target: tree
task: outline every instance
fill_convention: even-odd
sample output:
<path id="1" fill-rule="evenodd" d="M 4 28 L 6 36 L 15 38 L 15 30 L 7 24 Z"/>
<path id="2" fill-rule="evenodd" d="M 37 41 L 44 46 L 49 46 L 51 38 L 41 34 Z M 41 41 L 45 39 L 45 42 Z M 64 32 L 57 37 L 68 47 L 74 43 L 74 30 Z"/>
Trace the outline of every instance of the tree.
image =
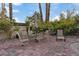
<path id="1" fill-rule="evenodd" d="M 12 19 L 12 3 L 9 3 L 9 17 L 11 21 Z"/>
<path id="2" fill-rule="evenodd" d="M 65 20 L 65 16 L 62 12 L 60 15 L 60 20 Z"/>
<path id="3" fill-rule="evenodd" d="M 71 10 L 67 10 L 67 19 L 72 18 L 74 15 L 75 17 L 75 11 L 76 13 L 75 9 Z"/>
<path id="4" fill-rule="evenodd" d="M 1 14 L 1 18 L 5 18 L 6 9 L 5 8 L 5 3 L 2 3 L 2 9 Z"/>
<path id="5" fill-rule="evenodd" d="M 41 3 L 39 3 L 39 4 L 40 16 L 42 22 L 43 20 L 43 16 L 42 12 Z"/>
<path id="6" fill-rule="evenodd" d="M 37 15 L 37 19 L 42 21 L 44 20 L 41 20 L 40 13 L 38 12 L 37 11 L 35 15 Z"/>
<path id="7" fill-rule="evenodd" d="M 79 14 L 77 15 L 74 16 L 74 17 L 77 23 L 79 23 Z"/>
<path id="8" fill-rule="evenodd" d="M 50 11 L 50 3 L 46 3 L 46 20 L 45 18 L 46 22 L 49 21 Z"/>

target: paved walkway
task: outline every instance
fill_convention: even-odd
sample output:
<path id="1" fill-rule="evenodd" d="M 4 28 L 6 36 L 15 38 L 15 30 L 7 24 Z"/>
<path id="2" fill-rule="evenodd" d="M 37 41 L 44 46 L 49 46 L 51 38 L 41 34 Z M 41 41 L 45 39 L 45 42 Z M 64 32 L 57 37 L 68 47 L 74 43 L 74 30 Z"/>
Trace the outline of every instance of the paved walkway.
<path id="1" fill-rule="evenodd" d="M 25 46 L 21 46 L 20 42 L 16 39 L 12 40 L 8 40 L 5 42 L 0 42 L 0 56 L 79 56 L 79 53 L 76 52 L 79 52 L 78 48 L 79 50 L 79 38 L 78 38 L 74 36 L 70 36 L 66 37 L 67 42 L 66 40 L 66 42 L 60 41 L 56 42 L 56 37 L 54 36 L 47 36 L 47 39 L 40 40 L 40 42 L 39 43 L 33 42 L 35 41 L 27 42 L 26 41 Z M 77 49 L 76 47 L 77 45 Z M 76 49 L 78 50 L 75 50 Z"/>

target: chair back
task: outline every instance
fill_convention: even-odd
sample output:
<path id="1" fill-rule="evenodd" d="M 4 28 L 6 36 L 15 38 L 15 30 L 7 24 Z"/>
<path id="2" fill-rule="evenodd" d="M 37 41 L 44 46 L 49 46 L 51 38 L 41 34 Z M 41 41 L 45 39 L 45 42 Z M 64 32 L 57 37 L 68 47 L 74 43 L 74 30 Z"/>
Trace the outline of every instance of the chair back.
<path id="1" fill-rule="evenodd" d="M 63 36 L 64 34 L 63 35 L 63 30 L 59 30 L 61 29 L 57 30 L 57 36 Z"/>

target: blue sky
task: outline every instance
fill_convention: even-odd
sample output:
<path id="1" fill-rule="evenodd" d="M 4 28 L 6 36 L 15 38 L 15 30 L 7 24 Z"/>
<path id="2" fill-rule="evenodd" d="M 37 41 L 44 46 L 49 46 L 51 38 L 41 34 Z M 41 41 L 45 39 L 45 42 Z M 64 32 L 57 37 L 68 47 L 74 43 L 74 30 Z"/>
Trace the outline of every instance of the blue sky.
<path id="1" fill-rule="evenodd" d="M 38 3 L 13 3 L 13 18 L 15 18 L 17 22 L 24 22 L 27 16 L 32 16 L 35 11 L 39 12 L 39 8 Z M 64 14 L 66 10 L 70 10 L 75 9 L 77 12 L 78 14 L 79 10 L 79 4 L 67 3 L 51 3 L 50 16 L 50 20 L 57 19 L 59 18 L 60 13 L 64 12 Z M 43 18 L 45 18 L 45 3 L 40 4 L 42 5 Z M 7 16 L 9 11 L 8 10 L 8 4 L 6 4 L 7 14 Z M 1 9 L 1 3 L 0 5 L 0 11 Z"/>

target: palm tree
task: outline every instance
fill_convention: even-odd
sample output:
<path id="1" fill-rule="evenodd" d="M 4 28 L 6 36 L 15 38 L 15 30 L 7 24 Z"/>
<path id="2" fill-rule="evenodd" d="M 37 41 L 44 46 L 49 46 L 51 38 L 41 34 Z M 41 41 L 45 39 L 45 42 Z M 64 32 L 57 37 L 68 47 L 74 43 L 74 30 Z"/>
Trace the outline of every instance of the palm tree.
<path id="1" fill-rule="evenodd" d="M 46 3 L 46 20 L 45 18 L 46 22 L 49 21 L 50 13 L 50 3 Z"/>
<path id="2" fill-rule="evenodd" d="M 2 3 L 2 9 L 1 14 L 1 18 L 4 18 L 5 16 L 6 11 L 5 7 L 5 3 Z"/>
<path id="3" fill-rule="evenodd" d="M 9 3 L 9 17 L 11 21 L 12 19 L 12 3 Z"/>
<path id="4" fill-rule="evenodd" d="M 39 3 L 39 4 L 40 16 L 42 23 L 43 21 L 43 16 L 42 12 L 41 3 Z"/>

